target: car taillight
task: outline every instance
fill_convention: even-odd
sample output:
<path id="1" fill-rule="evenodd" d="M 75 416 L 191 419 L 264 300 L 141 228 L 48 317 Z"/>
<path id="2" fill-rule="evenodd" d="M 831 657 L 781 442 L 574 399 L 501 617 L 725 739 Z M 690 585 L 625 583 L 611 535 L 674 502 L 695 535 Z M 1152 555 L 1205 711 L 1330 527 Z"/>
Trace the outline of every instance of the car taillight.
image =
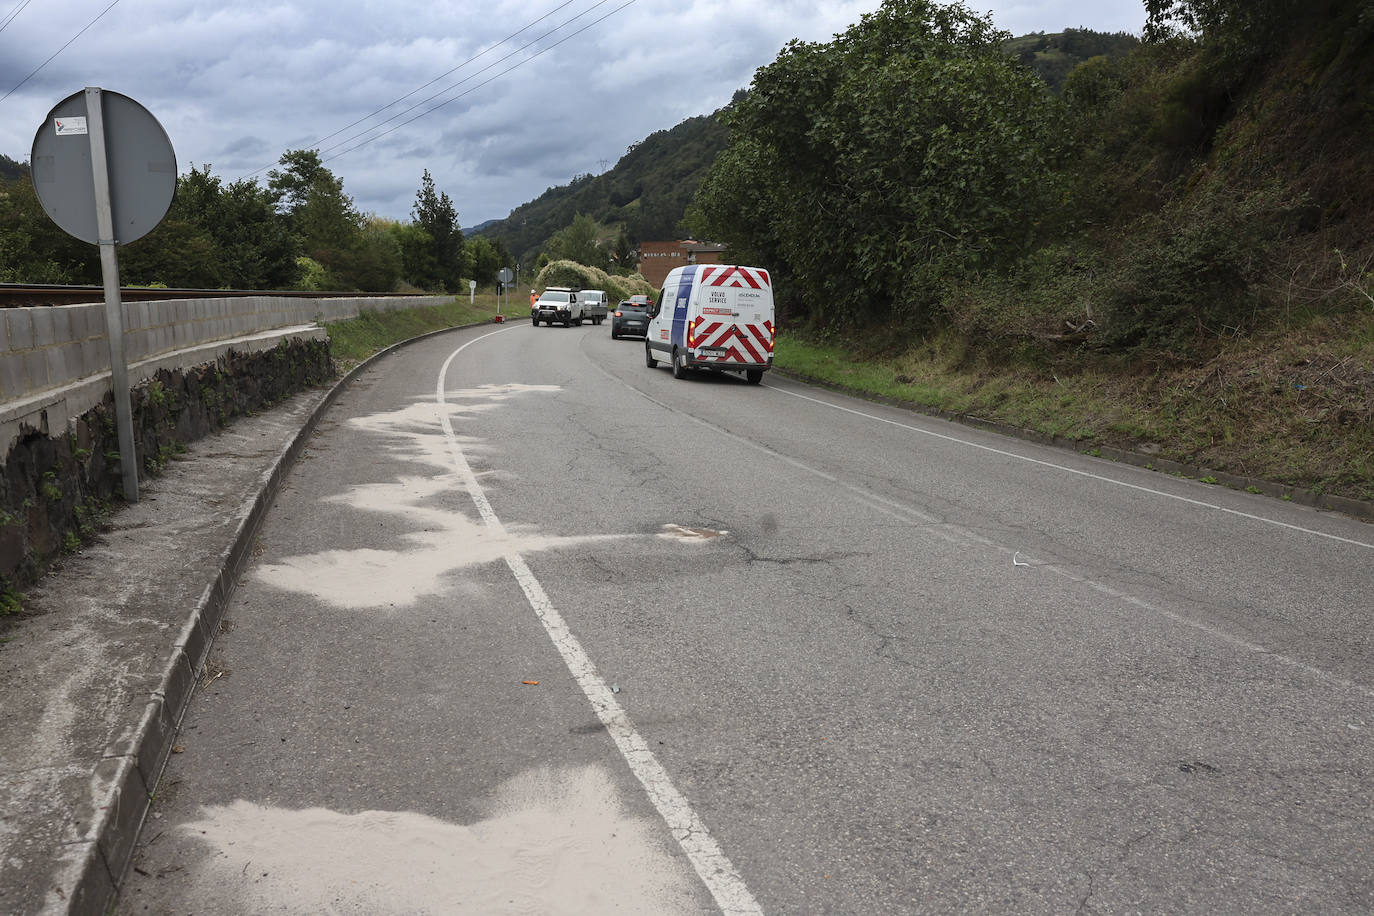
<path id="1" fill-rule="evenodd" d="M 616 317 L 623 317 L 623 313 L 618 310 L 614 313 Z"/>

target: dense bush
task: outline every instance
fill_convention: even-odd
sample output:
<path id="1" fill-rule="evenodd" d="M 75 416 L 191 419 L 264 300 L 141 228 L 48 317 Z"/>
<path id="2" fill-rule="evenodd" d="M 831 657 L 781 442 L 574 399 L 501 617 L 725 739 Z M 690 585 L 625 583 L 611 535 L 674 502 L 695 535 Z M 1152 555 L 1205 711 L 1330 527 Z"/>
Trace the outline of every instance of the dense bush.
<path id="1" fill-rule="evenodd" d="M 629 277 L 608 275 L 605 271 L 567 260 L 558 260 L 550 263 L 540 270 L 536 277 L 535 286 L 540 290 L 550 287 L 568 287 L 574 289 L 596 289 L 605 290 L 613 304 L 633 295 L 651 295 L 656 292 L 639 273 Z"/>

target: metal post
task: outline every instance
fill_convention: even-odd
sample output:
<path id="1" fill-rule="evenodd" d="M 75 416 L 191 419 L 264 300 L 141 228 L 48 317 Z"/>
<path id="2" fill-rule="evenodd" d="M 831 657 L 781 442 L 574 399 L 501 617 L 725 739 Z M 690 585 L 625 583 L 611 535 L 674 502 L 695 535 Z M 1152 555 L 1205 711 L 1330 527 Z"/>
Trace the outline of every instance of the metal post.
<path id="1" fill-rule="evenodd" d="M 134 442 L 129 377 L 123 335 L 124 327 L 115 236 L 103 121 L 101 88 L 85 87 L 91 161 L 94 182 L 96 222 L 104 288 L 106 329 L 110 352 L 111 374 L 125 499 L 130 503 L 138 502 L 138 466 Z"/>

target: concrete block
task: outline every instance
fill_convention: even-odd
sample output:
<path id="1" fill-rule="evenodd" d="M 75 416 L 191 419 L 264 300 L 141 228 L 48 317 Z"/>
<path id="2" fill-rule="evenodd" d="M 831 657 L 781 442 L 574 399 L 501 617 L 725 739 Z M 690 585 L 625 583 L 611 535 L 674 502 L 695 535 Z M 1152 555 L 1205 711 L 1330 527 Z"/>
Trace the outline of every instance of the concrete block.
<path id="1" fill-rule="evenodd" d="M 44 349 L 47 362 L 47 387 L 57 387 L 65 384 L 73 378 L 68 372 L 66 361 L 66 354 L 61 346 L 55 346 Z"/>
<path id="2" fill-rule="evenodd" d="M 139 769 L 145 784 L 150 788 L 150 792 L 155 792 L 162 768 L 174 742 L 176 731 L 176 720 L 160 696 L 155 696 L 147 706 L 140 728 L 141 738 L 137 752 Z"/>
<path id="3" fill-rule="evenodd" d="M 95 839 L 99 846 L 111 875 L 122 875 L 132 854 L 138 831 L 149 804 L 149 793 L 134 757 L 104 758 L 97 767 L 92 781 L 105 787 L 105 808 L 99 819 Z"/>
<path id="4" fill-rule="evenodd" d="M 0 353 L 0 401 L 8 401 L 17 399 L 27 393 L 27 383 L 24 364 L 24 354 L 11 352 Z"/>
<path id="5" fill-rule="evenodd" d="M 39 391 L 48 387 L 48 365 L 45 351 L 37 349 L 31 349 L 23 353 L 26 390 L 30 392 Z"/>
<path id="6" fill-rule="evenodd" d="M 103 339 L 92 339 L 81 341 L 81 361 L 83 375 L 88 376 L 105 373 L 110 370 L 108 342 Z"/>
<path id="7" fill-rule="evenodd" d="M 74 333 L 71 315 L 72 306 L 59 306 L 48 309 L 49 313 L 52 317 L 53 325 L 54 342 L 60 344 L 74 339 Z"/>
<path id="8" fill-rule="evenodd" d="M 60 860 L 54 865 L 53 889 L 60 891 L 66 905 L 61 911 L 69 916 L 105 916 L 116 896 L 115 885 L 106 865 L 102 851 L 94 839 L 67 844 L 62 847 Z"/>
<path id="9" fill-rule="evenodd" d="M 138 329 L 126 333 L 124 337 L 125 362 L 130 363 L 147 357 L 154 343 L 151 330 Z"/>
<path id="10" fill-rule="evenodd" d="M 86 306 L 66 306 L 62 308 L 66 311 L 68 317 L 70 340 L 80 341 L 89 336 L 89 314 Z"/>
<path id="11" fill-rule="evenodd" d="M 48 308 L 33 308 L 31 312 L 31 321 L 33 332 L 33 340 L 32 345 L 36 348 L 45 348 L 51 346 L 55 341 L 55 330 L 52 309 Z"/>

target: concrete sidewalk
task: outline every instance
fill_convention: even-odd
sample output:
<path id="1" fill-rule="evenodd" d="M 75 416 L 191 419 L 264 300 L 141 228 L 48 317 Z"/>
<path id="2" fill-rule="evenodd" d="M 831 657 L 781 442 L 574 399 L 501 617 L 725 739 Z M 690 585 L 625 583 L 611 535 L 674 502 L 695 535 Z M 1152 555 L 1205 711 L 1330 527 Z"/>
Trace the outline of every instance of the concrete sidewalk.
<path id="1" fill-rule="evenodd" d="M 249 554 L 259 524 L 287 470 L 312 433 L 317 419 L 346 381 L 330 389 L 306 392 L 264 414 L 237 420 L 225 431 L 196 443 L 146 486 L 139 504 L 118 511 L 97 542 L 65 560 L 28 593 L 24 606 L 30 617 L 0 638 L 0 762 L 5 774 L 0 783 L 0 913 L 105 913 L 113 900 L 180 719 L 192 695 L 234 579 Z"/>

